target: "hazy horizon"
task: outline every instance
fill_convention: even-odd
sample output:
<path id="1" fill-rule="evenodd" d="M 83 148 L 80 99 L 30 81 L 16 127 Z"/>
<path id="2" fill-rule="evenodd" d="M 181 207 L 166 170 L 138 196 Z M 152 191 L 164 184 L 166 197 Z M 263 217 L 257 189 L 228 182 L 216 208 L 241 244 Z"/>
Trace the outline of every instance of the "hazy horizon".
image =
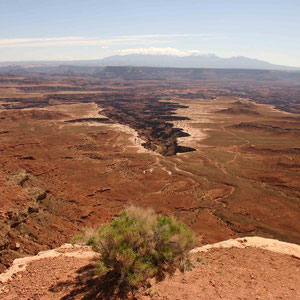
<path id="1" fill-rule="evenodd" d="M 112 55 L 139 54 L 162 54 L 184 56 L 191 54 L 214 54 L 224 58 L 242 56 L 265 61 L 273 64 L 300 67 L 300 40 L 299 36 L 300 22 L 298 15 L 300 9 L 300 5 L 298 1 L 289 0 L 284 3 L 276 0 L 254 1 L 247 3 L 235 0 L 210 2 L 190 0 L 183 2 L 175 0 L 171 1 L 167 0 L 163 2 L 155 0 L 150 3 L 142 3 L 136 0 L 128 1 L 117 0 L 112 3 L 102 3 L 102 1 L 90 0 L 82 1 L 74 0 L 43 2 L 35 0 L 22 1 L 18 0 L 3 0 L 0 4 L 0 9 L 2 13 L 0 24 L 5 30 L 0 33 L 0 61 L 35 61 L 86 60 L 101 59 Z"/>

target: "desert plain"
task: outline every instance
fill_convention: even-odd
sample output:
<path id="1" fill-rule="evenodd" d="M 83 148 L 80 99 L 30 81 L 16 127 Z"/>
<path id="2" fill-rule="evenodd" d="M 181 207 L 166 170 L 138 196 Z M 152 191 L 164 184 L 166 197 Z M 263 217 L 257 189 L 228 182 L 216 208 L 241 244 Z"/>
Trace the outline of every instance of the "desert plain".
<path id="1" fill-rule="evenodd" d="M 253 74 L 249 71 L 223 72 L 203 71 L 201 76 L 187 76 L 176 71 L 151 68 L 108 68 L 98 70 L 59 69 L 55 70 L 1 71 L 0 79 L 0 271 L 4 271 L 15 258 L 60 246 L 69 241 L 85 227 L 97 227 L 112 220 L 128 204 L 154 208 L 157 213 L 172 215 L 188 224 L 202 238 L 201 243 L 205 244 L 243 236 L 260 236 L 300 244 L 300 145 L 299 76 L 293 74 L 288 76 L 281 73 Z"/>

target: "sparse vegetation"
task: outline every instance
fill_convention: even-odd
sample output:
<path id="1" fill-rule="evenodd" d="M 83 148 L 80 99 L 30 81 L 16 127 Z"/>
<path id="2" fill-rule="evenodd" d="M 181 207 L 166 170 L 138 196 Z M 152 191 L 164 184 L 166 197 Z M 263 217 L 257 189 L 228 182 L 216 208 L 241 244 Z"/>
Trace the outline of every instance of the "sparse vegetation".
<path id="1" fill-rule="evenodd" d="M 150 277 L 156 277 L 162 280 L 166 274 L 173 274 L 177 268 L 184 272 L 191 265 L 189 259 L 188 253 L 193 247 L 195 239 L 193 232 L 184 224 L 171 217 L 158 215 L 151 209 L 145 209 L 132 206 L 121 212 L 120 216 L 107 225 L 103 225 L 95 233 L 88 230 L 85 231 L 85 237 L 80 237 L 86 240 L 87 245 L 92 246 L 93 250 L 101 254 L 101 259 L 98 264 L 97 273 L 103 275 L 110 273 L 119 279 L 119 285 L 124 285 L 133 288 L 145 284 Z"/>
<path id="2" fill-rule="evenodd" d="M 197 262 L 202 264 L 205 265 L 207 264 L 207 260 L 204 258 L 200 256 L 197 257 Z"/>

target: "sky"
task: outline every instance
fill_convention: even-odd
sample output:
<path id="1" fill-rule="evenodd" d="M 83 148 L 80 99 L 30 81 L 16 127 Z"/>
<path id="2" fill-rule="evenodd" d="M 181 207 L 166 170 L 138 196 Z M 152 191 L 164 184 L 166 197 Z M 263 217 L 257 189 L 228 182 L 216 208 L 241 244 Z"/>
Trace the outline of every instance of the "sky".
<path id="1" fill-rule="evenodd" d="M 166 54 L 183 56 L 193 54 L 215 54 L 222 57 L 243 56 L 260 59 L 273 63 L 300 67 L 300 0 L 204 0 L 159 0 L 113 0 L 109 1 L 95 0 L 0 0 L 0 61 L 39 60 L 71 60 L 98 59 L 113 55 L 121 55 L 134 53 L 151 54 Z"/>

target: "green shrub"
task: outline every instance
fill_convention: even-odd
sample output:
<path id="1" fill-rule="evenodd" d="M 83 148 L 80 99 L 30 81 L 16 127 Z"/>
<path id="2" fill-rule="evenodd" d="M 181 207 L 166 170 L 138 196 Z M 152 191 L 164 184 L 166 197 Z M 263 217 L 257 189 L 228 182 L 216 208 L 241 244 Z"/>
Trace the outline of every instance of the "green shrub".
<path id="1" fill-rule="evenodd" d="M 104 275 L 111 271 L 119 280 L 119 284 L 124 284 L 132 288 L 146 283 L 148 279 L 155 276 L 162 279 L 166 273 L 172 274 L 178 268 L 182 271 L 189 267 L 190 262 L 188 255 L 194 244 L 194 235 L 190 229 L 184 224 L 171 217 L 156 215 L 153 210 L 131 206 L 120 213 L 120 216 L 113 220 L 110 224 L 101 226 L 97 231 L 93 233 L 86 231 L 87 245 L 91 245 L 93 250 L 101 254 L 101 259 L 98 264 L 97 273 L 100 275 Z"/>

